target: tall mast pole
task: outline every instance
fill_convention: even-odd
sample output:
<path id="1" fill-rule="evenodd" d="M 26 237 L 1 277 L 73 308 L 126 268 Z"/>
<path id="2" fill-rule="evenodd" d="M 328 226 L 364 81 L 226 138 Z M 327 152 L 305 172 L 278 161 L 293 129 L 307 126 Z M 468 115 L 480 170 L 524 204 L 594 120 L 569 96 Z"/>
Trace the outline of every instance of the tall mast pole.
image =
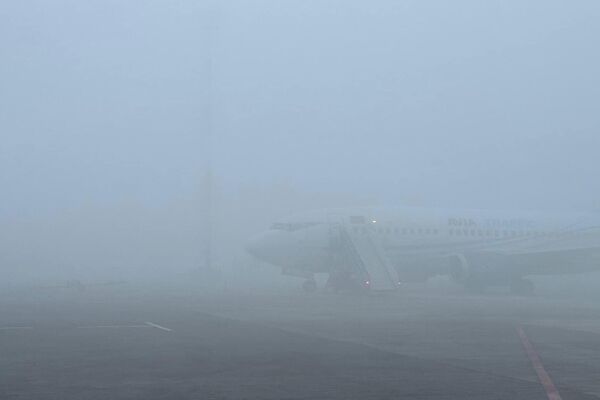
<path id="1" fill-rule="evenodd" d="M 214 222 L 213 218 L 214 210 L 214 205 L 213 158 L 214 109 L 213 103 L 214 101 L 214 44 L 216 32 L 216 3 L 210 3 L 209 9 L 207 13 L 209 17 L 208 26 L 208 32 L 206 68 L 206 85 L 205 124 L 206 158 L 204 190 L 205 195 L 204 204 L 205 209 L 204 228 L 204 269 L 207 271 L 213 271 L 213 238 Z"/>
<path id="2" fill-rule="evenodd" d="M 208 26 L 208 36 L 206 68 L 206 117 L 206 131 L 205 135 L 206 145 L 206 174 L 204 182 L 205 203 L 204 230 L 204 269 L 210 272 L 213 268 L 213 214 L 214 210 L 213 175 L 212 167 L 213 159 L 213 134 L 214 124 L 213 115 L 214 111 L 213 107 L 214 91 L 213 51 L 215 28 L 215 23 L 214 18 L 211 18 Z M 214 12 L 211 6 L 210 15 Z"/>

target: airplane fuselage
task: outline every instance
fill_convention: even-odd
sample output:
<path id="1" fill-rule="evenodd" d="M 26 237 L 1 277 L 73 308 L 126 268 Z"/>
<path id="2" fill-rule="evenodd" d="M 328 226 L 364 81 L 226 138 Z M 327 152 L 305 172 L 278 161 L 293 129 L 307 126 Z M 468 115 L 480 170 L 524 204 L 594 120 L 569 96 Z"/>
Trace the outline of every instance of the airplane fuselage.
<path id="1" fill-rule="evenodd" d="M 600 269 L 600 218 L 596 215 L 550 215 L 528 212 L 494 212 L 479 210 L 450 211 L 415 208 L 349 208 L 323 210 L 291 216 L 274 223 L 271 228 L 249 242 L 248 250 L 260 259 L 282 267 L 286 271 L 302 276 L 307 273 L 330 272 L 335 268 L 335 253 L 336 227 L 342 226 L 354 235 L 369 235 L 378 241 L 404 281 L 424 280 L 435 275 L 449 275 L 459 280 L 475 279 L 501 284 L 526 275 L 579 273 Z"/>

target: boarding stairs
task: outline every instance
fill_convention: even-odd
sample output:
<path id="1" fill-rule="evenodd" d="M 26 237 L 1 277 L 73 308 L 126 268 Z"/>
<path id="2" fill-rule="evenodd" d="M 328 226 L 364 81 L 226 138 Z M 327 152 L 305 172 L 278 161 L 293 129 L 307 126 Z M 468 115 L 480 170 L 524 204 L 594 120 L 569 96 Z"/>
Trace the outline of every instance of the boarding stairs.
<path id="1" fill-rule="evenodd" d="M 365 287 L 372 291 L 389 291 L 396 290 L 399 285 L 399 281 L 398 274 L 388 258 L 382 246 L 371 227 L 365 226 L 352 226 L 348 223 L 341 222 L 336 224 L 334 229 L 337 245 L 342 262 L 351 270 L 353 276 L 361 281 Z"/>

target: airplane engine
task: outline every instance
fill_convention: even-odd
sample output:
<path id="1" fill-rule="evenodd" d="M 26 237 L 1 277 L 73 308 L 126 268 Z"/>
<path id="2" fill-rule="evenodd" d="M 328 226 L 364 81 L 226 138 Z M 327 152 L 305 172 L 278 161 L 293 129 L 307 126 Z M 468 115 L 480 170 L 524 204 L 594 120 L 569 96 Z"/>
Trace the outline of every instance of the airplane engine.
<path id="1" fill-rule="evenodd" d="M 452 279 L 458 283 L 464 284 L 466 282 L 473 276 L 472 271 L 471 264 L 463 254 L 458 254 L 450 257 L 449 262 L 450 260 L 449 274 Z"/>

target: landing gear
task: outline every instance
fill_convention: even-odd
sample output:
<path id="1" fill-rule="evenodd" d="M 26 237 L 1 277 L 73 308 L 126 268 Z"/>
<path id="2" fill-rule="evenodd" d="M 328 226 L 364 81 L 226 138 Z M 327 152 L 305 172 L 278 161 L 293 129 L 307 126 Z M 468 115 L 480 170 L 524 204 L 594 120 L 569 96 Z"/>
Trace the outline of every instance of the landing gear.
<path id="1" fill-rule="evenodd" d="M 326 284 L 326 288 L 330 289 L 335 293 L 350 293 L 361 292 L 368 288 L 368 284 L 364 286 L 360 284 L 352 275 L 349 271 L 345 270 L 341 270 L 330 274 Z"/>
<path id="2" fill-rule="evenodd" d="M 303 290 L 308 293 L 314 293 L 317 289 L 317 284 L 315 280 L 311 279 L 307 280 L 302 284 L 302 286 Z"/>
<path id="3" fill-rule="evenodd" d="M 534 286 L 533 282 L 527 279 L 517 279 L 512 281 L 510 287 L 511 293 L 516 295 L 523 296 L 534 296 Z"/>

